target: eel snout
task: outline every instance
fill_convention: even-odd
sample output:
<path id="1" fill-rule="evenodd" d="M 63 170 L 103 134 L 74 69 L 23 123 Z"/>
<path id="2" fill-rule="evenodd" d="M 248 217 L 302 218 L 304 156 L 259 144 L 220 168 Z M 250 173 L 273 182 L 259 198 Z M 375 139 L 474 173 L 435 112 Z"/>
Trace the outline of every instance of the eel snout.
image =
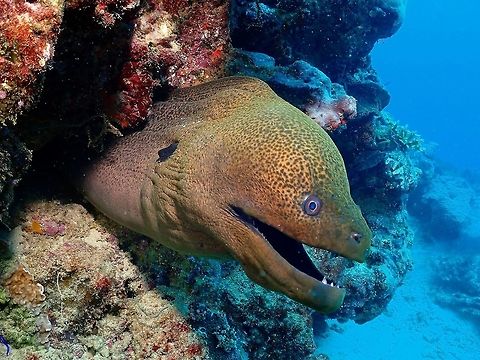
<path id="1" fill-rule="evenodd" d="M 306 244 L 272 226 L 245 212 L 242 208 L 231 206 L 231 211 L 233 215 L 243 226 L 247 233 L 245 238 L 249 245 L 243 248 L 249 249 L 241 255 L 239 259 L 249 277 L 264 287 L 281 292 L 293 299 L 323 313 L 329 313 L 338 309 L 343 302 L 345 291 L 340 285 L 320 272 L 314 264 L 305 250 Z M 348 245 L 344 254 L 339 254 L 356 261 L 363 262 L 371 240 L 371 234 L 368 230 L 365 234 L 353 230 L 345 241 Z"/>

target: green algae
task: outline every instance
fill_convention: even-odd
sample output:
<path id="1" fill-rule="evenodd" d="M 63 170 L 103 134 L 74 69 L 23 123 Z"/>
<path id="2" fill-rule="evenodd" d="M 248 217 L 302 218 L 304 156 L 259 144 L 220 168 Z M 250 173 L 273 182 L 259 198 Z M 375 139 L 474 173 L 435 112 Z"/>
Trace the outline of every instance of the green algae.
<path id="1" fill-rule="evenodd" d="M 7 291 L 2 287 L 0 287 L 0 307 L 2 307 L 7 304 L 10 300 L 10 296 L 9 298 Z"/>
<path id="2" fill-rule="evenodd" d="M 10 301 L 5 303 L 1 303 L 2 296 L 7 296 L 5 289 L 1 288 L 0 291 L 0 332 L 7 340 L 13 348 L 19 348 L 31 346 L 35 347 L 39 345 L 38 340 L 36 335 L 37 331 L 36 322 L 37 317 L 33 311 L 24 306 L 14 304 Z"/>

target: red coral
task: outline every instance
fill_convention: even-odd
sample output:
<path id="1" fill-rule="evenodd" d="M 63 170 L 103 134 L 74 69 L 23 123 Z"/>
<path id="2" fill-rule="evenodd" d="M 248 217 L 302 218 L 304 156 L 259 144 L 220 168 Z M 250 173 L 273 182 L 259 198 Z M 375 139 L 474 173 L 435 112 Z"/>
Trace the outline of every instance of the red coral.
<path id="1" fill-rule="evenodd" d="M 197 343 L 198 344 L 193 344 L 189 346 L 187 350 L 187 354 L 190 356 L 198 356 L 203 354 L 203 349 L 202 345 Z"/>
<path id="2" fill-rule="evenodd" d="M 182 63 L 177 65 L 176 69 L 169 78 L 169 82 L 174 86 L 187 86 L 199 83 L 211 78 L 217 77 L 222 75 L 223 68 L 222 64 L 226 61 L 230 49 L 228 25 L 228 1 L 200 1 L 191 6 L 188 18 L 180 25 L 178 40 L 182 47 L 182 51 L 184 55 Z"/>
<path id="3" fill-rule="evenodd" d="M 97 280 L 95 284 L 95 289 L 100 292 L 107 292 L 110 288 L 112 284 L 112 282 L 110 278 L 103 276 Z"/>
<path id="4" fill-rule="evenodd" d="M 13 120 L 25 109 L 32 104 L 34 97 L 39 91 L 38 76 L 46 69 L 46 65 L 53 55 L 53 49 L 59 30 L 63 10 L 61 6 L 54 3 L 41 1 L 35 2 L 0 0 L 0 88 L 2 100 L 0 107 L 0 115 L 8 116 Z"/>
<path id="5" fill-rule="evenodd" d="M 49 99 L 56 98 L 56 90 L 52 88 L 51 83 L 69 84 L 69 89 L 61 89 L 61 104 L 54 109 L 72 109 L 73 116 L 61 116 L 70 118 L 91 116 L 90 110 L 99 105 L 107 116 L 124 128 L 137 125 L 147 116 L 152 103 L 153 90 L 162 83 L 174 87 L 189 86 L 221 76 L 230 50 L 228 27 L 228 0 L 199 0 L 194 2 L 187 0 L 142 1 L 136 0 L 70 0 L 65 5 L 70 11 L 81 10 L 104 28 L 112 29 L 115 25 L 118 31 L 107 32 L 87 21 L 85 31 L 76 32 L 66 27 L 63 33 L 61 51 L 57 52 L 58 64 L 64 65 L 49 80 Z M 19 114 L 21 109 L 33 104 L 34 96 L 41 91 L 37 76 L 44 71 L 53 54 L 53 50 L 63 15 L 63 5 L 53 5 L 43 0 L 32 3 L 13 0 L 0 0 L 0 99 L 0 115 Z M 71 65 L 77 63 L 78 53 L 91 57 L 82 68 L 76 68 Z M 78 26 L 73 17 L 68 17 L 70 26 Z M 99 103 L 95 94 L 103 94 L 103 102 Z M 75 94 L 76 89 L 82 89 L 81 93 Z"/>
<path id="6" fill-rule="evenodd" d="M 116 95 L 107 97 L 107 114 L 123 128 L 134 126 L 141 122 L 147 115 L 152 103 L 151 97 L 154 89 L 158 84 L 152 73 L 163 73 L 169 85 L 174 87 L 187 86 L 202 82 L 220 76 L 230 47 L 228 29 L 228 4 L 227 0 L 213 1 L 197 1 L 193 5 L 184 0 L 156 2 L 152 0 L 139 13 L 138 17 L 133 21 L 135 30 L 132 35 L 128 59 L 123 65 Z"/>
<path id="7" fill-rule="evenodd" d="M 151 96 L 153 89 L 154 82 L 151 73 L 147 70 L 142 68 L 140 62 L 130 61 L 125 64 L 122 70 L 120 84 L 120 89 L 117 100 L 119 102 L 118 111 L 112 114 L 112 118 L 116 121 L 123 127 L 133 126 L 140 122 L 145 118 L 152 103 Z"/>

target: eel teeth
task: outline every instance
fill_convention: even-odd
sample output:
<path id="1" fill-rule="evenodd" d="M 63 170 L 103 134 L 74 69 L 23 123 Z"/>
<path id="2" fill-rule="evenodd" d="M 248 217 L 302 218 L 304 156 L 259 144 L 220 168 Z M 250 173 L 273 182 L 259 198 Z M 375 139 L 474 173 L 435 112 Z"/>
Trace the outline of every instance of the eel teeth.
<path id="1" fill-rule="evenodd" d="M 323 277 L 322 282 L 323 284 L 328 285 L 332 287 L 336 287 L 339 288 L 339 286 L 332 281 L 328 279 L 325 277 Z"/>

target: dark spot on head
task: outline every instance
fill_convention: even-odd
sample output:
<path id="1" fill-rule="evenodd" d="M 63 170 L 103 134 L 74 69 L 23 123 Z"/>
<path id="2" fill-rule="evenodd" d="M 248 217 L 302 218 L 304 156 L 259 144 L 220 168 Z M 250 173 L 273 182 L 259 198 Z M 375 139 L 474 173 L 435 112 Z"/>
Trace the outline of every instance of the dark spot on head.
<path id="1" fill-rule="evenodd" d="M 175 142 L 164 148 L 158 151 L 158 157 L 157 162 L 163 162 L 167 160 L 175 151 L 177 149 L 178 143 L 179 142 Z"/>

